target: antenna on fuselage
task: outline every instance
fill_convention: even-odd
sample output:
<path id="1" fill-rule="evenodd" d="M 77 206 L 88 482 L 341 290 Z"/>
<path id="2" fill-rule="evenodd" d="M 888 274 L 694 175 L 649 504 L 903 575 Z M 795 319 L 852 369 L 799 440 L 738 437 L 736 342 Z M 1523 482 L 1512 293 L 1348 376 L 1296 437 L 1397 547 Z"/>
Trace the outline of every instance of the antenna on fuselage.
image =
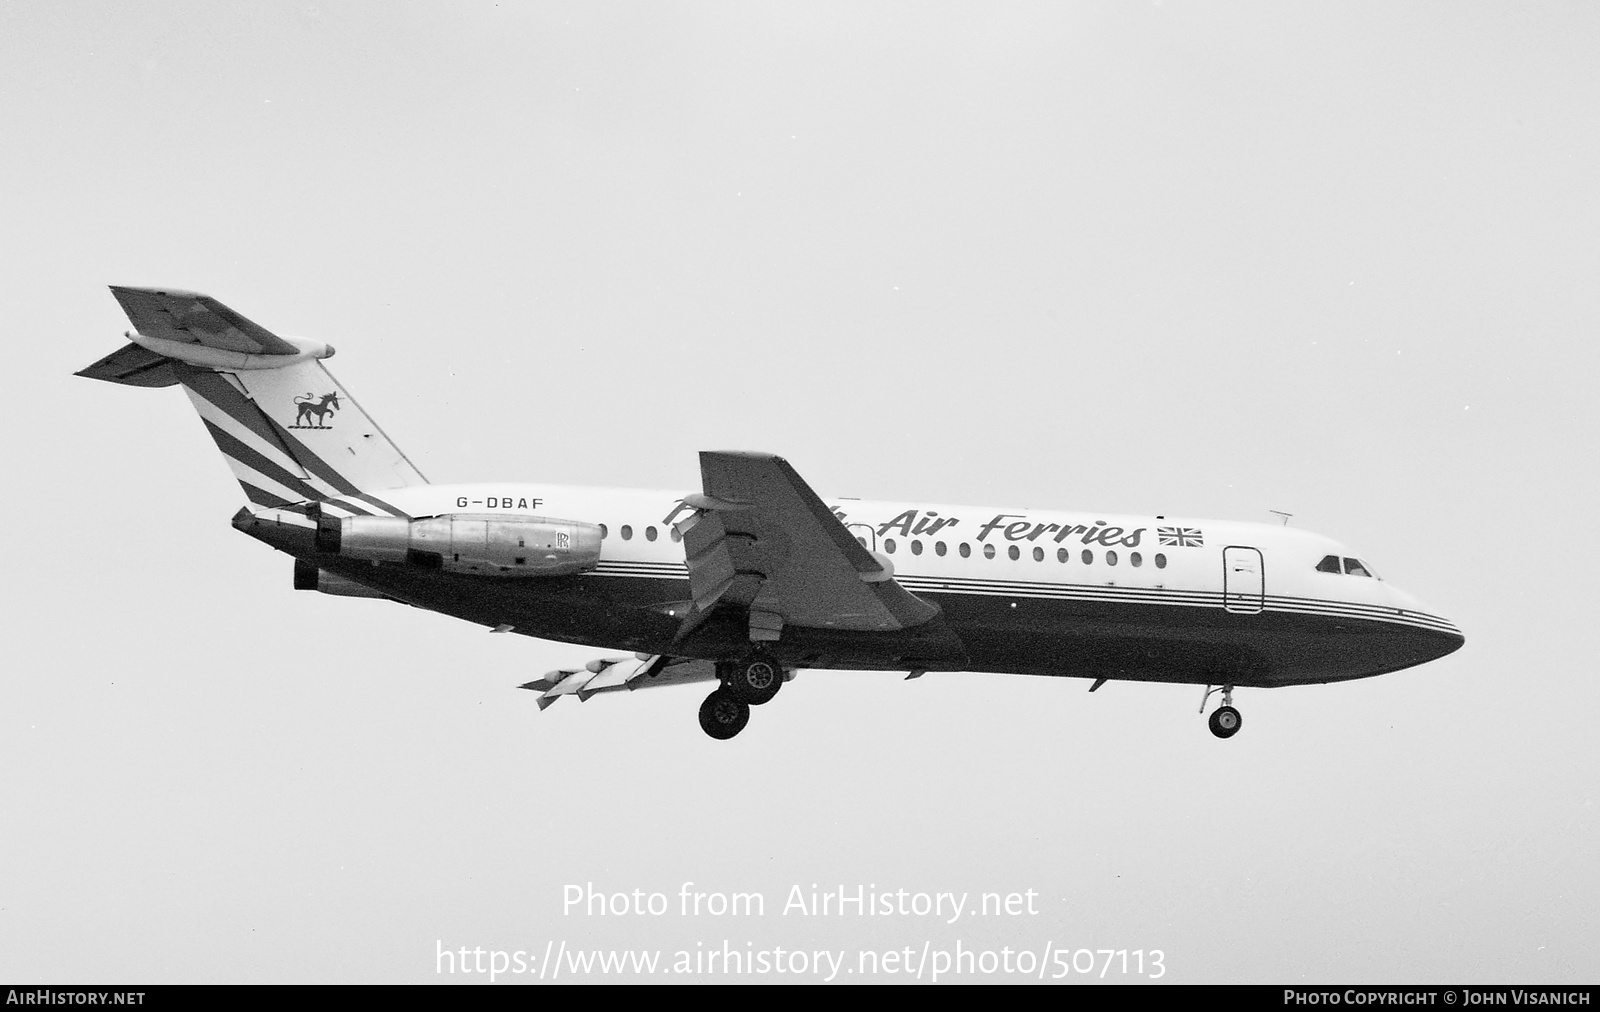
<path id="1" fill-rule="evenodd" d="M 1268 511 L 1282 518 L 1282 524 L 1287 527 L 1289 520 L 1294 514 L 1274 509 Z"/>

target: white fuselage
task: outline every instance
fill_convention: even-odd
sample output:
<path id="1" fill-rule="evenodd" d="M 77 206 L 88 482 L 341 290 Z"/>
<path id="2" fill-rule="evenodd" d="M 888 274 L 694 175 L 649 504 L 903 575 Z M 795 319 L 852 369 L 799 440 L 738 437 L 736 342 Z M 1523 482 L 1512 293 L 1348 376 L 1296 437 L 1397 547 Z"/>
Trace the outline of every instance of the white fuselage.
<path id="1" fill-rule="evenodd" d="M 973 670 L 1267 685 L 1361 677 L 1420 663 L 1459 647 L 1460 631 L 1407 593 L 1356 565 L 1353 572 L 1318 570 L 1326 559 L 1355 561 L 1351 552 L 1330 538 L 1289 527 L 1164 516 L 1122 515 L 830 498 L 823 500 L 862 543 L 892 564 L 895 579 L 907 590 L 937 605 L 967 645 Z M 604 526 L 600 564 L 577 578 L 537 589 L 548 611 L 550 589 L 594 603 L 609 616 L 631 608 L 648 610 L 687 595 L 672 588 L 689 580 L 682 545 L 671 523 L 684 512 L 682 493 L 498 482 L 494 484 L 412 486 L 324 504 L 419 517 L 458 513 L 557 518 Z M 522 615 L 517 630 L 607 646 L 660 650 L 663 645 L 643 640 L 616 641 L 620 625 L 603 623 L 587 633 L 568 623 L 553 632 Z M 813 666 L 852 666 L 851 650 L 822 645 L 810 657 Z M 491 624 L 493 618 L 463 605 L 455 613 Z M 452 610 L 428 599 L 423 606 Z"/>

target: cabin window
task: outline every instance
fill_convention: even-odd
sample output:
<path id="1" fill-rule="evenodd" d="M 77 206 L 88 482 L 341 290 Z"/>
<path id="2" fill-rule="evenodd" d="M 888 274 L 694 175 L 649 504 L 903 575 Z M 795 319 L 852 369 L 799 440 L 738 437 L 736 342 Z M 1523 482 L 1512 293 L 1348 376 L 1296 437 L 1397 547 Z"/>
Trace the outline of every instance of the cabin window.
<path id="1" fill-rule="evenodd" d="M 645 536 L 647 541 L 654 542 L 657 538 L 657 529 L 653 526 L 648 526 L 645 530 Z"/>
<path id="2" fill-rule="evenodd" d="M 1317 564 L 1316 569 L 1318 572 L 1338 574 L 1341 573 L 1340 557 L 1333 555 L 1327 555 Z"/>
<path id="3" fill-rule="evenodd" d="M 1110 550 L 1105 553 L 1105 560 L 1107 565 L 1114 566 L 1118 564 L 1118 555 L 1114 550 Z"/>
<path id="4" fill-rule="evenodd" d="M 1357 559 L 1345 557 L 1344 561 L 1345 573 L 1348 575 L 1354 575 L 1366 577 L 1371 577 L 1372 573 Z"/>
<path id="5" fill-rule="evenodd" d="M 602 539 L 608 537 L 609 533 L 608 526 L 603 523 L 599 525 Z"/>
<path id="6" fill-rule="evenodd" d="M 896 550 L 896 540 L 889 538 L 884 540 L 883 544 L 886 553 L 890 554 L 894 554 Z"/>
<path id="7" fill-rule="evenodd" d="M 1167 562 L 1165 555 L 1161 553 L 1157 553 L 1154 557 L 1154 562 L 1157 569 L 1165 569 Z"/>
<path id="8" fill-rule="evenodd" d="M 1036 562 L 1043 561 L 1044 557 L 1044 550 L 1038 546 L 1033 549 L 1033 557 Z"/>
<path id="9" fill-rule="evenodd" d="M 920 555 L 923 549 L 922 543 L 918 540 L 913 540 L 911 543 L 911 550 L 913 555 L 921 556 Z"/>
<path id="10" fill-rule="evenodd" d="M 1130 564 L 1136 568 L 1142 566 L 1142 555 L 1138 552 L 1134 552 L 1130 554 Z"/>
<path id="11" fill-rule="evenodd" d="M 983 547 L 984 556 L 988 559 L 993 559 L 996 553 L 994 545 L 990 544 L 985 544 Z"/>
<path id="12" fill-rule="evenodd" d="M 1020 556 L 1020 551 L 1018 547 L 1013 545 L 1008 548 L 1008 554 L 1011 560 L 1016 561 Z"/>
<path id="13" fill-rule="evenodd" d="M 1087 565 L 1092 564 L 1094 560 L 1094 553 L 1091 551 L 1086 549 L 1081 554 L 1082 562 Z"/>
<path id="14" fill-rule="evenodd" d="M 962 558 L 966 558 L 970 556 L 971 552 L 968 544 L 964 542 L 959 544 L 959 553 Z"/>
<path id="15" fill-rule="evenodd" d="M 620 534 L 623 540 L 630 540 L 633 532 L 631 525 L 623 525 L 620 529 Z"/>
<path id="16" fill-rule="evenodd" d="M 682 536 L 675 525 L 669 529 L 670 538 L 674 543 L 681 542 Z"/>
<path id="17" fill-rule="evenodd" d="M 1057 549 L 1057 561 L 1064 564 L 1070 561 L 1070 550 L 1063 548 Z"/>
<path id="18" fill-rule="evenodd" d="M 941 541 L 934 543 L 935 554 L 940 557 L 946 556 L 947 549 L 945 543 Z"/>

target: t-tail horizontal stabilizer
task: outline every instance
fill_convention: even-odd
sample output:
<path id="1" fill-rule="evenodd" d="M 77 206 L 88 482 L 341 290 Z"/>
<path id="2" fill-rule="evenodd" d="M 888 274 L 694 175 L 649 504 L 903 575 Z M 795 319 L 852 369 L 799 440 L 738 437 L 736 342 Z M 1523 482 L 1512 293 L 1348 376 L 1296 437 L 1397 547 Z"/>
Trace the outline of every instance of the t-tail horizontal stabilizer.
<path id="1" fill-rule="evenodd" d="M 207 296 L 176 289 L 111 288 L 134 327 L 129 344 L 77 374 L 125 385 L 159 387 L 181 383 L 252 505 L 270 507 L 427 483 L 422 475 L 321 363 L 334 352 L 330 346 L 305 339 L 280 337 Z"/>

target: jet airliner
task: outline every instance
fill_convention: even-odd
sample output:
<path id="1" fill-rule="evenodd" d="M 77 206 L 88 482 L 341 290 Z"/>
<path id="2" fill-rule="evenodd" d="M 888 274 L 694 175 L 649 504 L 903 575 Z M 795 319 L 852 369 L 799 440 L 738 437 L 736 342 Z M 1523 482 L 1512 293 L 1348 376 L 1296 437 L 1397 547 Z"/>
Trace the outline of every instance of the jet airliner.
<path id="1" fill-rule="evenodd" d="M 714 739 L 732 739 L 799 669 L 887 670 L 908 673 L 972 671 L 1090 679 L 1093 692 L 1112 679 L 1205 685 L 1200 711 L 1220 692 L 1208 726 L 1221 739 L 1242 726 L 1232 691 L 1356 679 L 1408 668 L 1449 654 L 1465 643 L 1457 626 L 1375 574 L 1372 566 L 1335 540 L 1289 527 L 1185 518 L 821 498 L 781 456 L 712 450 L 700 454 L 701 489 L 684 493 L 517 483 L 430 484 L 323 365 L 334 349 L 319 342 L 278 336 L 205 295 L 171 289 L 112 287 L 133 326 L 128 344 L 77 374 L 136 387 L 182 386 L 242 488 L 246 501 L 232 525 L 293 558 L 293 587 L 335 595 L 388 599 L 450 615 L 491 629 L 627 652 L 528 681 L 542 709 L 559 699 L 693 682 L 717 683 L 699 709 L 700 725 Z"/>

